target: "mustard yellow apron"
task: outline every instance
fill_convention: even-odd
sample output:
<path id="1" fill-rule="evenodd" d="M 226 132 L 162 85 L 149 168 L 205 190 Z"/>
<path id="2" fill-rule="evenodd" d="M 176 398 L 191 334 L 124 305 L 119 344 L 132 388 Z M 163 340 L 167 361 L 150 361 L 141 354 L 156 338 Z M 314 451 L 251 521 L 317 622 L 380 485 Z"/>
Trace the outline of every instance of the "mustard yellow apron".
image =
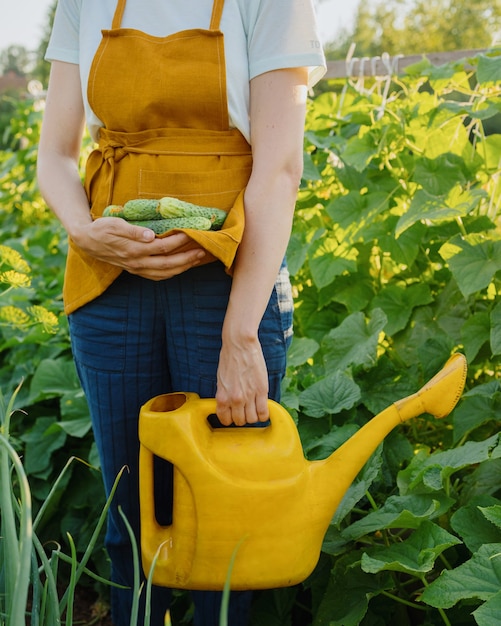
<path id="1" fill-rule="evenodd" d="M 229 273 L 244 229 L 243 193 L 250 175 L 252 164 L 251 148 L 241 133 L 229 127 L 223 33 L 219 29 L 224 0 L 215 0 L 209 29 L 189 29 L 164 37 L 156 37 L 132 28 L 120 28 L 126 0 L 118 0 L 111 29 L 102 31 L 102 40 L 94 58 L 89 77 L 88 98 L 90 106 L 102 122 L 98 146 L 90 155 L 86 167 L 85 187 L 93 219 L 98 218 L 108 204 L 122 204 L 130 199 L 172 196 L 198 204 L 227 210 L 228 216 L 221 232 L 186 230 L 191 239 L 209 251 L 208 260 L 219 259 Z M 92 258 L 70 241 L 64 285 L 65 312 L 70 313 L 103 293 L 121 272 L 120 268 Z"/>

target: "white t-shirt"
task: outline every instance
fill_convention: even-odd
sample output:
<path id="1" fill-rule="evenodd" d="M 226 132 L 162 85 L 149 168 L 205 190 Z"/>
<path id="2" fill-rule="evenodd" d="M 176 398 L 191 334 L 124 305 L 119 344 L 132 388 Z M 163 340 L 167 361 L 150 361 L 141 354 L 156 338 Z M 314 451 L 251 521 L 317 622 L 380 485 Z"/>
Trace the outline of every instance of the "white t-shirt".
<path id="1" fill-rule="evenodd" d="M 249 141 L 249 80 L 267 71 L 293 67 L 309 67 L 309 86 L 316 83 L 325 72 L 325 60 L 318 33 L 312 0 L 225 0 L 220 28 L 224 32 L 227 81 L 228 105 L 231 125 L 238 128 Z M 49 61 L 57 60 L 79 65 L 87 124 L 92 137 L 96 139 L 101 122 L 89 107 L 86 94 L 90 66 L 101 39 L 101 30 L 110 28 L 117 0 L 59 0 L 46 57 Z M 121 27 L 134 28 L 158 37 L 166 36 L 179 31 L 192 28 L 209 28 L 213 0 L 170 0 L 162 2 L 151 0 L 127 0 Z"/>

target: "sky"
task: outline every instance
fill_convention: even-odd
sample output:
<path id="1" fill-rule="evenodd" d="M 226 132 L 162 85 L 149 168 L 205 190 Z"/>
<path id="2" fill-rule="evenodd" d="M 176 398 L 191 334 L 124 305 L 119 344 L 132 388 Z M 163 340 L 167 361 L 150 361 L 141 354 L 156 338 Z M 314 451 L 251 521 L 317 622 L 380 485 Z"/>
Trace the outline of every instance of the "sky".
<path id="1" fill-rule="evenodd" d="M 52 0 L 0 0 L 0 51 L 12 45 L 21 45 L 30 50 L 36 49 L 43 35 L 48 11 Z M 353 19 L 359 0 L 325 0 L 321 2 L 317 1 L 317 11 L 321 37 L 324 42 L 332 41 L 339 28 L 349 26 Z"/>

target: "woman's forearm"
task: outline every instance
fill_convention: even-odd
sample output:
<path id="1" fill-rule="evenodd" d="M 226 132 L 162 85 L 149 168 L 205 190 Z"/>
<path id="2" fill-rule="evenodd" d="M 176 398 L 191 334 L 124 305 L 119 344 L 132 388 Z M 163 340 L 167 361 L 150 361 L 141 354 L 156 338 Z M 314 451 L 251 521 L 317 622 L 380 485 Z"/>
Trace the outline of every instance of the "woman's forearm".
<path id="1" fill-rule="evenodd" d="M 38 159 L 38 180 L 41 193 L 48 205 L 56 215 L 70 236 L 74 237 L 81 228 L 86 226 L 92 221 L 87 198 L 81 182 L 77 165 L 73 159 L 47 150 L 41 150 Z"/>

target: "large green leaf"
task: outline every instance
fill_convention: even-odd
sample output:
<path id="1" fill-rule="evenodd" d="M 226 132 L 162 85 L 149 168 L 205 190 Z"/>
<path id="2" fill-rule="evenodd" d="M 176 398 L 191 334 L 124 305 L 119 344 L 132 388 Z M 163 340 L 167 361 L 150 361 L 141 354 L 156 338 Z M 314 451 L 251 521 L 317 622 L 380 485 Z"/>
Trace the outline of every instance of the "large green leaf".
<path id="1" fill-rule="evenodd" d="M 500 435 L 496 434 L 483 441 L 467 441 L 463 446 L 437 452 L 428 456 L 422 455 L 416 455 L 407 468 L 401 471 L 398 476 L 398 483 L 402 493 L 407 493 L 421 485 L 425 488 L 437 492 L 443 488 L 445 480 L 458 470 L 481 463 L 490 458 L 495 449 L 499 446 Z"/>
<path id="2" fill-rule="evenodd" d="M 361 552 L 354 551 L 336 560 L 328 586 L 313 622 L 313 626 L 358 626 L 367 612 L 370 598 L 375 596 L 385 590 L 393 588 L 394 584 L 389 573 L 385 573 L 374 575 L 363 572 L 360 567 Z"/>
<path id="3" fill-rule="evenodd" d="M 387 323 L 384 328 L 386 335 L 391 336 L 405 328 L 415 307 L 429 304 L 433 299 L 428 285 L 418 283 L 409 285 L 403 284 L 391 284 L 384 287 L 372 301 L 371 307 L 375 308 L 379 308 L 383 310 L 388 319 Z"/>
<path id="4" fill-rule="evenodd" d="M 335 278 L 347 272 L 352 273 L 356 271 L 357 265 L 356 261 L 358 254 L 356 248 L 345 245 L 340 245 L 332 238 L 326 237 L 313 246 L 311 252 L 312 256 L 309 261 L 310 270 L 315 284 L 319 288 L 323 288 L 331 284 Z"/>
<path id="5" fill-rule="evenodd" d="M 55 419 L 51 417 L 43 417 L 38 419 L 32 429 L 21 436 L 22 441 L 26 443 L 24 458 L 24 464 L 27 474 L 41 478 L 47 478 L 51 470 L 51 458 L 53 453 L 62 448 L 65 444 L 67 439 L 66 434 L 59 429 L 55 430 L 51 428 L 55 422 Z"/>
<path id="6" fill-rule="evenodd" d="M 487 495 L 482 495 L 474 498 L 465 505 L 459 508 L 452 516 L 450 521 L 452 529 L 459 535 L 465 544 L 472 553 L 478 550 L 483 544 L 501 542 L 501 530 L 487 517 L 492 516 L 496 519 L 499 514 L 499 500 Z"/>
<path id="7" fill-rule="evenodd" d="M 435 561 L 440 554 L 452 546 L 460 544 L 460 540 L 435 524 L 425 520 L 409 537 L 398 543 L 385 547 L 370 549 L 362 555 L 361 567 L 363 571 L 374 574 L 385 570 L 402 572 L 411 575 L 417 575 L 429 572 L 433 569 Z"/>
<path id="8" fill-rule="evenodd" d="M 501 411 L 501 381 L 492 380 L 490 382 L 474 387 L 463 395 L 461 401 L 454 411 L 453 418 L 453 443 L 456 444 L 469 433 L 490 421 L 498 422 Z"/>
<path id="9" fill-rule="evenodd" d="M 481 190 L 475 189 L 463 190 L 459 185 L 455 185 L 447 195 L 440 196 L 431 194 L 423 189 L 416 192 L 407 211 L 399 220 L 396 229 L 396 237 L 419 220 L 446 220 L 467 215 L 477 207 L 480 201 L 486 194 Z"/>
<path id="10" fill-rule="evenodd" d="M 473 234 L 465 237 L 458 235 L 440 248 L 440 254 L 447 263 L 462 293 L 466 297 L 489 286 L 494 276 L 501 268 L 501 241 L 489 239 L 479 234 Z"/>
<path id="11" fill-rule="evenodd" d="M 472 314 L 465 322 L 461 329 L 461 336 L 466 357 L 468 362 L 473 362 L 479 351 L 490 339 L 490 320 L 489 313 L 485 311 L 481 311 Z"/>
<path id="12" fill-rule="evenodd" d="M 344 229 L 348 229 L 355 226 L 354 230 L 357 236 L 360 236 L 367 227 L 371 225 L 374 220 L 378 215 L 387 210 L 389 202 L 389 195 L 385 192 L 378 191 L 362 194 L 357 190 L 333 200 L 327 207 L 327 211 L 331 218 Z M 357 237 L 351 235 L 352 239 Z"/>
<path id="13" fill-rule="evenodd" d="M 492 596 L 476 610 L 472 613 L 478 626 L 494 626 L 498 624 L 501 613 L 501 590 Z"/>
<path id="14" fill-rule="evenodd" d="M 372 511 L 343 530 L 341 534 L 344 539 L 356 540 L 365 535 L 388 528 L 418 528 L 422 523 L 439 517 L 449 510 L 454 501 L 442 492 L 433 495 L 421 494 L 416 494 L 405 496 L 390 496 L 377 511 Z"/>
<path id="15" fill-rule="evenodd" d="M 341 156 L 342 160 L 348 165 L 354 167 L 356 170 L 361 171 L 365 169 L 368 164 L 378 153 L 378 146 L 372 134 L 368 133 L 360 137 L 355 137 L 350 139 Z"/>
<path id="16" fill-rule="evenodd" d="M 421 599 L 425 603 L 438 608 L 450 608 L 461 600 L 469 599 L 486 600 L 500 593 L 501 585 L 501 542 L 491 544 L 484 544 L 478 551 L 473 554 L 472 558 L 463 564 L 452 570 L 444 570 L 441 575 L 424 590 Z"/>
<path id="17" fill-rule="evenodd" d="M 499 83 L 501 80 L 501 57 L 498 55 L 495 56 L 479 55 L 478 60 L 477 79 L 481 85 L 488 83 Z"/>
<path id="18" fill-rule="evenodd" d="M 465 172 L 465 164 L 463 159 L 458 155 L 451 153 L 446 153 L 439 156 L 434 159 L 422 158 L 417 159 L 413 177 L 414 180 L 421 185 L 426 192 L 435 196 L 444 196 L 458 183 L 463 184 L 467 179 Z"/>
<path id="19" fill-rule="evenodd" d="M 287 363 L 289 367 L 296 367 L 305 363 L 311 358 L 312 358 L 319 348 L 319 344 L 311 338 L 305 337 L 293 337 L 292 343 L 287 355 Z"/>
<path id="20" fill-rule="evenodd" d="M 377 348 L 379 337 L 386 323 L 387 319 L 382 309 L 374 309 L 371 317 L 367 322 L 363 313 L 355 313 L 345 318 L 339 327 L 330 331 L 323 343 L 325 368 L 329 371 L 345 370 L 351 366 L 371 367 L 375 364 L 377 355 Z"/>
<path id="21" fill-rule="evenodd" d="M 80 388 L 78 379 L 73 361 L 65 359 L 46 359 L 42 361 L 34 374 L 30 389 L 30 403 L 53 396 L 61 396 L 68 392 L 74 392 Z"/>
<path id="22" fill-rule="evenodd" d="M 314 417 L 322 417 L 325 415 L 332 415 L 351 408 L 358 402 L 361 396 L 360 389 L 350 376 L 338 370 L 323 379 L 315 383 L 302 392 L 299 397 L 299 402 L 303 409 L 305 414 Z"/>

